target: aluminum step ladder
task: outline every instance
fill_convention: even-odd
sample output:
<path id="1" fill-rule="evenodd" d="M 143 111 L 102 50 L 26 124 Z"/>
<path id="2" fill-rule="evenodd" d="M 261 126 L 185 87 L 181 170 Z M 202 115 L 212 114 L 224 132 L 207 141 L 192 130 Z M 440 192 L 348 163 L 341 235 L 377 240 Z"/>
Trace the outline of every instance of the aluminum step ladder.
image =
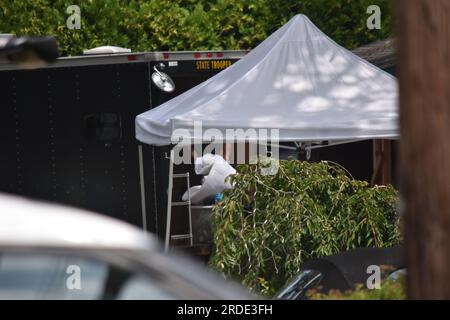
<path id="1" fill-rule="evenodd" d="M 192 218 L 191 209 L 190 181 L 190 177 L 189 172 L 178 174 L 173 174 L 173 166 L 174 152 L 172 148 L 170 155 L 169 174 L 168 198 L 167 211 L 166 224 L 165 247 L 165 252 L 169 251 L 171 240 L 188 239 L 191 247 L 193 246 Z M 185 234 L 171 234 L 172 207 L 176 206 L 187 206 L 188 210 L 189 233 Z M 173 180 L 179 178 L 185 178 L 188 192 L 188 200 L 184 201 L 172 202 Z"/>

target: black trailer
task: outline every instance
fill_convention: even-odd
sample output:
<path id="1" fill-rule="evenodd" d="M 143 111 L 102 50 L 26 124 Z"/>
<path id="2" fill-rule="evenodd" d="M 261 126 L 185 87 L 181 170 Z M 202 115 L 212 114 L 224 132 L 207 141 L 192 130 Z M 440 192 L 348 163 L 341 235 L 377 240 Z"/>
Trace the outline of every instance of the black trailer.
<path id="1" fill-rule="evenodd" d="M 247 52 L 241 51 L 225 51 L 221 52 L 159 52 L 114 54 L 61 58 L 51 66 L 35 70 L 23 70 L 11 65 L 0 65 L 0 92 L 2 116 L 0 120 L 0 191 L 46 200 L 88 209 L 126 221 L 163 236 L 166 212 L 168 168 L 167 147 L 156 147 L 140 144 L 135 138 L 135 116 L 147 110 L 153 108 L 204 81 L 241 58 Z M 176 88 L 172 93 L 163 92 L 151 82 L 154 65 L 161 69 L 174 80 Z"/>

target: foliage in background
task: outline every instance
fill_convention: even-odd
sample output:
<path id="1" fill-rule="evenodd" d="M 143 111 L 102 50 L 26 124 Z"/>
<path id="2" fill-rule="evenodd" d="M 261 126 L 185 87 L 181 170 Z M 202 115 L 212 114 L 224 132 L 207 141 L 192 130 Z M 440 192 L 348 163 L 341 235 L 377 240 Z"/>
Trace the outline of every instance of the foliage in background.
<path id="1" fill-rule="evenodd" d="M 297 13 L 304 13 L 321 29 L 340 44 L 350 49 L 363 44 L 388 37 L 392 32 L 391 0 L 243 0 L 14 0 L 0 1 L 0 33 L 12 33 L 18 35 L 57 35 L 62 55 L 79 55 L 85 49 L 103 45 L 115 45 L 130 48 L 134 51 L 173 50 L 214 50 L 249 49 L 253 48 Z M 366 12 L 368 5 L 379 5 L 382 11 L 382 30 L 368 30 L 365 22 L 369 16 Z M 66 26 L 66 21 L 69 16 L 65 11 L 69 5 L 79 5 L 81 10 L 81 30 L 69 30 Z"/>
<path id="2" fill-rule="evenodd" d="M 355 290 L 349 291 L 342 293 L 338 291 L 331 291 L 327 294 L 323 294 L 315 292 L 311 292 L 308 299 L 315 300 L 407 300 L 405 278 L 396 280 L 389 280 L 382 283 L 380 289 L 373 289 L 371 290 L 367 289 L 362 285 L 358 285 Z"/>
<path id="3" fill-rule="evenodd" d="M 286 282 L 300 271 L 301 265 L 306 259 L 323 256 L 358 247 L 389 247 L 399 243 L 400 237 L 396 208 L 398 197 L 397 191 L 391 186 L 376 186 L 371 189 L 366 182 L 351 180 L 342 169 L 332 166 L 325 162 L 313 163 L 290 160 L 281 162 L 277 175 L 260 175 L 260 165 L 240 165 L 236 168 L 239 174 L 230 177 L 236 187 L 224 192 L 224 200 L 218 203 L 213 210 L 214 242 L 215 246 L 210 261 L 210 266 L 227 276 L 239 280 L 247 287 L 261 294 L 271 295 L 281 288 Z M 244 208 L 251 203 L 250 211 Z"/>

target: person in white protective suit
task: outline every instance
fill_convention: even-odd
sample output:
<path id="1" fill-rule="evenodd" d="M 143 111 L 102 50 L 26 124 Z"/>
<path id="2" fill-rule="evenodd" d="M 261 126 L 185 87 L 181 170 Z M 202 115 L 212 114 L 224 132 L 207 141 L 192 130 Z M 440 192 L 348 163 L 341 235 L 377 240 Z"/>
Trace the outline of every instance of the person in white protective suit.
<path id="1" fill-rule="evenodd" d="M 236 173 L 236 170 L 220 155 L 207 154 L 202 157 L 195 158 L 195 170 L 196 174 L 205 176 L 201 186 L 195 186 L 190 189 L 191 203 L 194 204 L 202 204 L 206 201 L 213 199 L 215 195 L 227 189 L 231 189 L 232 185 L 225 179 L 230 175 Z M 188 191 L 183 196 L 183 201 L 188 201 Z"/>

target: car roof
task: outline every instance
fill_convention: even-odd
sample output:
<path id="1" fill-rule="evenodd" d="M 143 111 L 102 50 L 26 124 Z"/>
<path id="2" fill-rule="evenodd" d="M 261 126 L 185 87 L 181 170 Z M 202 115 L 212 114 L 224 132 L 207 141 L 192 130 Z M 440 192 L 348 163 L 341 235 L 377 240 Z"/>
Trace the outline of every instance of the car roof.
<path id="1" fill-rule="evenodd" d="M 329 289 L 333 289 L 346 290 L 351 288 L 358 283 L 365 283 L 370 274 L 367 270 L 369 266 L 373 265 L 381 267 L 386 266 L 397 270 L 404 267 L 403 252 L 402 246 L 396 246 L 388 248 L 358 248 L 328 256 L 313 259 L 306 261 L 302 266 L 302 270 L 319 270 L 324 276 L 322 284 Z"/>
<path id="2" fill-rule="evenodd" d="M 5 194 L 0 194 L 0 246 L 33 246 L 56 247 L 117 249 L 141 249 L 145 250 L 157 248 L 157 240 L 152 236 L 133 226 L 121 221 L 84 210 L 60 205 L 53 204 Z"/>

